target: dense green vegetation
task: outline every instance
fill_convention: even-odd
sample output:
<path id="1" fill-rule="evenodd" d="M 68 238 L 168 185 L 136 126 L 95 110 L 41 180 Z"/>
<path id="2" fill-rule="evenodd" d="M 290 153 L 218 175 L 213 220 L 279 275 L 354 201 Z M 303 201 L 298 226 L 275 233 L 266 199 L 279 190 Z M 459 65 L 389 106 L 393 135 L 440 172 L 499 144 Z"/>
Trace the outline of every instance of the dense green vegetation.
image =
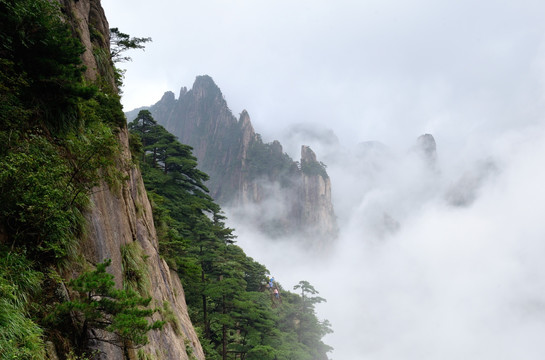
<path id="1" fill-rule="evenodd" d="M 142 297 L 131 289 L 115 290 L 114 276 L 106 272 L 106 268 L 111 264 L 111 259 L 105 262 L 97 264 L 95 270 L 86 272 L 68 283 L 79 295 L 76 299 L 63 302 L 55 307 L 54 311 L 48 317 L 49 321 L 57 324 L 63 321 L 69 321 L 69 317 L 74 315 L 78 317 L 82 325 L 76 337 L 81 348 L 85 349 L 89 340 L 97 340 L 86 337 L 88 329 L 103 329 L 112 334 L 107 338 L 99 338 L 98 340 L 108 341 L 119 346 L 131 347 L 148 343 L 146 332 L 153 329 L 160 329 L 163 325 L 164 321 L 157 321 L 150 323 L 148 319 L 157 309 L 146 308 L 151 301 L 151 297 Z"/>
<path id="2" fill-rule="evenodd" d="M 263 178 L 272 181 L 278 181 L 282 187 L 288 187 L 293 184 L 298 173 L 297 165 L 287 154 L 283 152 L 280 144 L 277 140 L 271 143 L 264 143 L 258 133 L 255 138 L 250 144 L 247 156 L 247 173 L 248 179 L 256 179 Z"/>
<path id="3" fill-rule="evenodd" d="M 302 161 L 301 166 L 301 171 L 306 174 L 310 176 L 313 176 L 318 175 L 325 179 L 329 178 L 329 177 L 326 170 L 326 166 L 323 162 L 313 161 L 309 160 L 311 161 Z"/>
<path id="4" fill-rule="evenodd" d="M 116 133 L 126 123 L 113 78 L 112 62 L 108 54 L 95 82 L 85 81 L 81 55 L 84 49 L 59 3 L 44 0 L 0 0 L 0 144 L 0 273 L 0 359 L 44 359 L 45 339 L 55 340 L 58 349 L 77 357 L 86 350 L 77 339 L 86 336 L 85 323 L 46 318 L 58 302 L 62 306 L 82 306 L 86 303 L 69 302 L 57 291 L 66 285 L 59 273 L 77 263 L 78 245 L 85 231 L 84 213 L 88 207 L 90 190 L 104 180 L 115 190 L 123 179 L 116 163 L 120 151 Z M 131 312 L 142 311 L 140 318 L 126 319 L 125 325 L 112 324 L 111 330 L 123 332 L 123 326 L 131 329 L 140 325 L 142 330 L 137 337 L 127 339 L 136 343 L 145 341 L 145 328 L 142 323 L 149 314 L 149 310 L 144 309 L 145 301 L 134 295 L 129 301 L 126 294 L 116 293 L 117 300 L 125 302 L 121 309 L 128 309 L 127 301 L 133 304 Z M 78 283 L 73 283 L 74 291 L 78 291 Z M 95 55 L 104 49 L 96 47 Z M 85 276 L 93 273 L 91 269 Z"/>
<path id="5" fill-rule="evenodd" d="M 201 342 L 209 359 L 293 359 L 327 359 L 326 353 L 331 349 L 320 340 L 330 330 L 328 322 L 319 322 L 314 311 L 314 305 L 324 300 L 315 296 L 316 290 L 306 282 L 301 283 L 302 296 L 285 291 L 278 282 L 273 285 L 280 290 L 281 297 L 277 299 L 267 285 L 268 270 L 248 256 L 234 242 L 233 230 L 226 227 L 220 208 L 210 197 L 204 184 L 208 177 L 196 168 L 197 164 L 189 146 L 180 143 L 152 118 L 150 111 L 142 110 L 129 125 L 134 159 L 140 163 L 148 194 L 153 203 L 154 217 L 160 241 L 160 252 L 171 266 L 177 270 L 183 282 L 191 318 L 201 335 Z"/>
<path id="6" fill-rule="evenodd" d="M 41 273 L 31 268 L 32 264 L 24 255 L 8 251 L 3 246 L 0 250 L 0 359 L 42 359 L 44 355 L 43 340 L 42 341 L 43 330 L 29 315 L 31 311 L 31 300 L 39 291 L 43 277 Z"/>

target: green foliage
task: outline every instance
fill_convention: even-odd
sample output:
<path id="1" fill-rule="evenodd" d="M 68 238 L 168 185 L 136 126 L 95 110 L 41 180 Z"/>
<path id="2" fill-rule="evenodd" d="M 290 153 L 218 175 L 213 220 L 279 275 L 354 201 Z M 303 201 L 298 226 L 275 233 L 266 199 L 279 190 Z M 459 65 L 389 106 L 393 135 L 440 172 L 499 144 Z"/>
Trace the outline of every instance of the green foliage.
<path id="1" fill-rule="evenodd" d="M 120 346 L 137 345 L 147 344 L 148 340 L 146 335 L 148 331 L 162 328 L 164 321 L 149 322 L 148 318 L 158 310 L 146 308 L 150 304 L 151 298 L 144 298 L 131 290 L 116 290 L 112 275 L 106 272 L 106 267 L 110 265 L 111 259 L 99 264 L 94 271 L 84 273 L 69 283 L 73 290 L 79 294 L 79 299 L 62 303 L 57 306 L 52 319 L 61 318 L 75 311 L 81 319 L 82 323 L 80 338 L 87 337 L 87 328 L 103 329 L 116 335 L 114 342 Z M 112 340 L 98 338 L 97 340 L 108 341 Z"/>
<path id="2" fill-rule="evenodd" d="M 69 162 L 72 169 L 71 187 L 87 194 L 90 193 L 91 189 L 99 184 L 101 180 L 105 180 L 111 187 L 125 179 L 117 167 L 116 159 L 120 153 L 120 146 L 117 137 L 111 127 L 104 123 L 98 122 L 99 116 L 96 122 L 88 122 L 86 127 L 78 132 L 68 134 L 63 141 L 63 145 L 68 153 L 66 157 Z"/>
<path id="3" fill-rule="evenodd" d="M 249 257 L 234 242 L 233 230 L 226 227 L 225 220 L 218 205 L 208 196 L 204 182 L 208 177 L 196 169 L 197 164 L 188 146 L 180 144 L 175 138 L 155 122 L 149 111 L 143 110 L 130 125 L 133 156 L 139 158 L 148 195 L 152 203 L 155 226 L 158 232 L 161 255 L 179 273 L 183 283 L 191 318 L 199 333 L 201 342 L 207 359 L 228 359 L 236 355 L 246 359 L 325 360 L 330 348 L 321 341 L 324 331 L 314 312 L 314 302 L 309 300 L 308 293 L 312 286 L 305 283 L 305 301 L 298 295 L 283 291 L 283 302 L 274 298 L 272 290 L 265 287 L 268 272 L 266 268 Z M 274 144 L 265 146 L 261 143 L 262 148 L 283 155 Z"/>
<path id="4" fill-rule="evenodd" d="M 123 285 L 125 290 L 138 292 L 141 296 L 148 296 L 150 292 L 150 286 L 149 271 L 146 262 L 147 256 L 145 256 L 142 248 L 137 241 L 121 246 L 120 250 L 121 254 L 123 277 Z"/>
<path id="5" fill-rule="evenodd" d="M 181 325 L 178 318 L 174 313 L 170 304 L 167 300 L 163 302 L 163 307 L 159 309 L 162 318 L 164 322 L 170 324 L 176 334 L 181 335 L 182 333 Z"/>
<path id="6" fill-rule="evenodd" d="M 0 0 L 0 144 L 0 257 L 0 359 L 44 359 L 42 334 L 51 337 L 64 331 L 66 343 L 72 337 L 66 331 L 72 321 L 65 312 L 63 318 L 49 323 L 42 321 L 52 302 L 58 301 L 58 295 L 51 279 L 41 280 L 40 272 L 31 270 L 33 262 L 37 268 L 58 268 L 67 265 L 77 252 L 78 240 L 83 237 L 85 229 L 84 213 L 89 205 L 89 197 L 94 188 L 105 181 L 114 191 L 125 179 L 117 164 L 120 152 L 117 132 L 126 122 L 113 80 L 115 74 L 104 36 L 90 24 L 91 39 L 99 73 L 97 80 L 91 83 L 83 77 L 85 69 L 81 59 L 84 48 L 77 36 L 78 29 L 69 12 L 58 1 L 38 0 Z M 122 291 L 108 288 L 103 302 L 98 301 L 92 290 L 87 291 L 88 298 L 62 305 L 82 316 L 84 327 L 106 328 L 105 322 L 98 319 L 101 311 L 108 323 L 107 327 L 121 338 L 137 343 L 143 341 L 146 327 L 158 327 L 159 323 L 148 324 L 144 316 L 149 310 L 143 308 L 147 300 L 128 290 Z M 148 277 L 139 272 L 131 252 L 126 252 L 124 267 L 131 280 L 138 279 L 137 286 L 144 285 Z M 84 346 L 76 340 L 71 345 L 82 345 L 76 349 L 64 346 L 64 358 L 83 359 Z M 97 272 L 93 281 L 87 274 L 87 284 L 92 281 L 108 283 L 106 273 Z M 36 296 L 36 292 L 42 284 L 46 289 L 41 297 Z"/>
<path id="7" fill-rule="evenodd" d="M 249 351 L 248 351 L 246 359 L 249 360 L 276 360 L 277 358 L 276 354 L 276 350 L 272 347 L 268 345 L 259 345 L 254 347 Z"/>
<path id="8" fill-rule="evenodd" d="M 293 180 L 293 177 L 297 175 L 297 168 L 294 162 L 287 154 L 282 152 L 281 146 L 278 142 L 268 143 L 264 143 L 258 133 L 257 138 L 250 143 L 247 156 L 247 163 L 248 179 L 266 178 L 271 181 L 279 181 L 282 186 L 290 186 Z"/>
<path id="9" fill-rule="evenodd" d="M 185 338 L 184 341 L 184 343 L 186 351 L 186 355 L 187 355 L 189 360 L 197 360 L 197 359 L 193 352 L 193 348 L 191 346 L 189 339 Z"/>
<path id="10" fill-rule="evenodd" d="M 121 62 L 132 61 L 131 57 L 123 55 L 126 51 L 133 49 L 143 49 L 145 48 L 144 44 L 153 40 L 149 37 L 145 38 L 131 37 L 130 35 L 123 33 L 117 28 L 110 28 L 110 54 L 109 58 L 113 64 Z M 121 88 L 123 81 L 125 70 L 119 68 L 115 66 L 113 74 L 115 83 L 118 88 Z M 99 57 L 103 54 L 98 54 L 94 56 Z"/>
<path id="11" fill-rule="evenodd" d="M 66 356 L 66 360 L 90 360 L 95 359 L 98 354 L 99 356 L 99 351 L 95 351 L 90 354 L 84 353 L 80 355 L 76 354 L 75 353 L 73 350 L 70 350 Z"/>
<path id="12" fill-rule="evenodd" d="M 92 110 L 95 117 L 104 123 L 107 124 L 113 128 L 122 127 L 126 124 L 126 119 L 123 112 L 123 108 L 120 101 L 121 98 L 119 94 L 109 87 L 104 87 L 101 91 L 97 92 L 90 103 L 92 106 Z"/>
<path id="13" fill-rule="evenodd" d="M 119 152 L 114 130 L 108 125 L 120 123 L 121 106 L 118 98 L 85 83 L 82 78 L 83 68 L 80 57 L 83 47 L 73 34 L 68 24 L 63 18 L 58 3 L 45 0 L 0 0 L 0 116 L 0 141 L 4 145 L 0 150 L 0 200 L 3 206 L 0 210 L 0 227 L 4 228 L 11 246 L 26 249 L 31 257 L 47 262 L 63 260 L 74 254 L 78 238 L 82 235 L 84 220 L 81 213 L 87 205 L 89 192 L 102 179 L 101 168 L 111 185 L 120 180 L 119 172 L 114 171 L 114 159 Z"/>
<path id="14" fill-rule="evenodd" d="M 307 302 L 308 303 L 313 305 L 317 303 L 325 302 L 326 300 L 318 296 L 308 296 L 310 295 L 314 295 L 318 294 L 318 291 L 307 281 L 303 280 L 298 283 L 298 284 L 294 286 L 294 290 L 300 289 L 301 291 L 301 295 L 303 303 L 305 306 Z"/>
<path id="15" fill-rule="evenodd" d="M 110 28 L 111 57 L 114 63 L 119 62 L 131 61 L 131 58 L 127 56 L 122 56 L 122 54 L 128 50 L 133 49 L 143 49 L 145 48 L 144 44 L 152 40 L 150 37 L 144 38 L 131 37 L 130 35 L 123 33 L 117 28 Z"/>
<path id="16" fill-rule="evenodd" d="M 140 360 L 156 360 L 156 357 L 154 356 L 142 349 L 139 349 L 137 352 L 137 359 Z"/>
<path id="17" fill-rule="evenodd" d="M 94 58 L 97 65 L 97 69 L 100 74 L 109 74 L 113 75 L 111 69 L 112 67 L 110 55 L 107 49 L 99 47 L 94 47 L 93 52 Z M 95 28 L 90 27 L 91 33 L 90 31 L 92 42 L 94 37 L 98 38 L 102 36 Z M 111 80 L 111 77 L 105 76 Z"/>
<path id="18" fill-rule="evenodd" d="M 84 69 L 80 56 L 85 48 L 73 35 L 68 25 L 63 20 L 57 3 L 44 0 L 0 0 L 0 57 L 2 64 L 0 71 L 0 78 L 4 84 L 0 89 L 0 98 L 7 101 L 7 108 L 15 107 L 32 115 L 29 120 L 38 119 L 46 124 L 51 131 L 60 132 L 79 126 L 77 105 L 80 99 L 90 99 L 97 89 L 83 83 L 82 76 Z M 23 124 L 6 117 L 2 119 L 1 127 L 19 126 Z M 9 93 L 16 86 L 17 92 Z"/>
<path id="19" fill-rule="evenodd" d="M 33 360 L 44 359 L 44 346 L 42 338 L 43 334 L 42 329 L 29 317 L 29 309 L 32 297 L 39 292 L 42 278 L 41 273 L 31 270 L 31 264 L 24 255 L 9 252 L 6 248 L 0 247 L 0 359 L 18 359 Z"/>
<path id="20" fill-rule="evenodd" d="M 303 161 L 301 164 L 301 171 L 305 174 L 309 175 L 310 176 L 316 176 L 316 175 L 320 176 L 325 179 L 329 178 L 329 177 L 326 170 L 326 166 L 324 163 L 316 161 Z"/>
<path id="21" fill-rule="evenodd" d="M 32 254 L 41 254 L 42 260 L 58 261 L 74 254 L 76 242 L 83 230 L 84 220 L 81 212 L 88 203 L 88 195 L 92 187 L 97 185 L 101 177 L 100 168 L 113 168 L 114 164 L 113 156 L 119 152 L 117 142 L 110 128 L 95 122 L 81 132 L 72 132 L 63 139 L 59 139 L 54 143 L 39 132 L 30 134 L 11 142 L 5 149 L 6 153 L 0 159 L 0 202 L 4 205 L 0 209 L 0 221 L 10 236 L 10 241 L 13 246 L 24 247 Z M 118 176 L 115 172 L 109 179 L 113 181 Z"/>
<path id="22" fill-rule="evenodd" d="M 31 135 L 28 139 L 19 143 L 12 151 L 2 158 L 0 165 L 0 202 L 4 205 L 0 209 L 0 217 L 4 222 L 4 226 L 10 235 L 10 240 L 14 246 L 23 247 L 34 253 L 38 252 L 49 258 L 59 259 L 67 256 L 74 242 L 83 223 L 81 214 L 77 206 L 85 205 L 86 199 L 80 190 L 71 186 L 72 170 L 60 155 L 58 149 L 43 136 Z"/>
<path id="23" fill-rule="evenodd" d="M 299 341 L 307 346 L 312 350 L 314 358 L 318 358 L 319 354 L 323 353 L 324 354 L 332 349 L 332 348 L 317 340 L 327 334 L 332 332 L 329 321 L 320 322 L 315 315 L 315 304 L 327 301 L 324 298 L 317 296 L 318 292 L 309 282 L 303 280 L 294 286 L 294 290 L 301 289 L 300 308 L 297 314 L 298 325 L 296 329 Z"/>

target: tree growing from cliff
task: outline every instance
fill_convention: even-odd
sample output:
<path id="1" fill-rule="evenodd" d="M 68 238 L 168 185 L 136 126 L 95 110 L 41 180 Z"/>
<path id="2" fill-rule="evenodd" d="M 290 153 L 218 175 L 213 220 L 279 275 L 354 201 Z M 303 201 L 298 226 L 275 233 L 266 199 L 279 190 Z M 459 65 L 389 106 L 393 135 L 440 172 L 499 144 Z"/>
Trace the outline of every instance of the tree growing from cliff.
<path id="1" fill-rule="evenodd" d="M 152 298 L 143 298 L 131 290 L 119 290 L 115 288 L 115 283 L 112 275 L 106 272 L 106 268 L 112 263 L 109 259 L 97 265 L 95 270 L 84 273 L 68 284 L 80 295 L 77 299 L 60 303 L 50 318 L 54 321 L 74 312 L 81 323 L 78 340 L 82 348 L 86 348 L 89 340 L 105 341 L 121 347 L 125 347 L 142 345 L 148 343 L 147 332 L 154 329 L 162 328 L 164 321 L 149 322 L 149 318 L 158 310 L 147 308 Z M 89 330 L 104 329 L 107 333 L 102 336 L 91 337 Z"/>
<path id="2" fill-rule="evenodd" d="M 114 79 L 119 92 L 121 93 L 120 89 L 123 84 L 123 80 L 126 70 L 118 68 L 115 64 L 122 62 L 132 61 L 132 57 L 124 55 L 125 52 L 132 49 L 143 49 L 145 48 L 144 44 L 153 40 L 149 37 L 144 38 L 132 37 L 128 34 L 122 32 L 117 28 L 110 28 L 110 58 L 114 65 L 113 69 L 114 73 Z"/>
<path id="3" fill-rule="evenodd" d="M 143 49 L 145 48 L 144 44 L 153 40 L 149 37 L 142 38 L 136 37 L 132 37 L 128 34 L 122 32 L 117 28 L 110 28 L 110 53 L 113 63 L 131 61 L 132 59 L 128 56 L 123 56 L 122 54 L 127 51 L 131 49 Z"/>
<path id="4" fill-rule="evenodd" d="M 0 0 L 0 127 L 8 127 L 12 128 L 45 123 L 50 131 L 57 133 L 72 129 L 78 125 L 78 104 L 81 99 L 90 99 L 97 89 L 82 82 L 84 68 L 80 57 L 84 50 L 83 46 L 72 34 L 68 24 L 62 20 L 58 3 L 41 0 Z"/>
<path id="5" fill-rule="evenodd" d="M 319 354 L 324 354 L 332 348 L 320 341 L 321 337 L 331 332 L 331 324 L 326 320 L 320 323 L 315 314 L 315 305 L 327 301 L 316 294 L 320 293 L 306 280 L 302 280 L 298 284 L 294 286 L 294 290 L 301 290 L 301 297 L 299 309 L 297 315 L 299 324 L 296 330 L 300 342 L 306 345 L 315 352 L 316 356 Z"/>

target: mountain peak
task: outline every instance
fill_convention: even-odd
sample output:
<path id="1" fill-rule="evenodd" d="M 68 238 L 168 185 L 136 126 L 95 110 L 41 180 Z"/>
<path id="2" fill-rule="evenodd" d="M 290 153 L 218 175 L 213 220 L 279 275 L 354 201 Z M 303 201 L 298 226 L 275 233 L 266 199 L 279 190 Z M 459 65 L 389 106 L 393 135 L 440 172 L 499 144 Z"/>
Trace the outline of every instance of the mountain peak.
<path id="1" fill-rule="evenodd" d="M 191 90 L 197 100 L 205 98 L 205 97 L 218 98 L 218 97 L 224 99 L 220 89 L 211 77 L 207 75 L 202 75 L 196 77 L 195 81 Z"/>
<path id="2" fill-rule="evenodd" d="M 222 204 L 245 209 L 248 205 L 257 210 L 255 214 L 269 214 L 271 210 L 269 199 L 281 204 L 282 210 L 274 214 L 254 218 L 252 214 L 247 214 L 264 233 L 274 237 L 292 234 L 302 235 L 302 241 L 315 244 L 318 248 L 330 242 L 336 235 L 336 222 L 331 201 L 331 185 L 324 165 L 316 161 L 316 155 L 308 146 L 301 149 L 301 163 L 296 162 L 285 153 L 279 141 L 264 143 L 260 135 L 255 132 L 248 111 L 242 109 L 237 119 L 230 110 L 220 90 L 209 75 L 197 76 L 193 87 L 170 108 L 161 108 L 159 103 L 152 106 L 151 111 L 156 120 L 179 138 L 181 142 L 190 145 L 193 149 L 193 155 L 199 160 L 199 169 L 211 176 L 206 185 L 212 197 Z"/>
<path id="3" fill-rule="evenodd" d="M 301 162 L 315 162 L 317 161 L 316 156 L 312 149 L 308 146 L 304 145 L 302 145 L 301 150 Z"/>
<path id="4" fill-rule="evenodd" d="M 249 121 L 250 119 L 248 111 L 245 109 L 244 108 L 240 114 L 239 121 Z"/>
<path id="5" fill-rule="evenodd" d="M 169 103 L 175 101 L 175 96 L 173 92 L 172 91 L 169 91 L 165 92 L 160 100 L 160 102 L 167 102 Z"/>
<path id="6" fill-rule="evenodd" d="M 193 85 L 193 89 L 201 88 L 208 89 L 215 89 L 219 90 L 219 88 L 214 81 L 209 75 L 199 75 L 201 76 L 197 76 L 195 80 Z"/>
<path id="7" fill-rule="evenodd" d="M 238 122 L 241 128 L 251 127 L 253 128 L 249 114 L 247 111 L 248 110 L 244 110 L 240 113 Z"/>

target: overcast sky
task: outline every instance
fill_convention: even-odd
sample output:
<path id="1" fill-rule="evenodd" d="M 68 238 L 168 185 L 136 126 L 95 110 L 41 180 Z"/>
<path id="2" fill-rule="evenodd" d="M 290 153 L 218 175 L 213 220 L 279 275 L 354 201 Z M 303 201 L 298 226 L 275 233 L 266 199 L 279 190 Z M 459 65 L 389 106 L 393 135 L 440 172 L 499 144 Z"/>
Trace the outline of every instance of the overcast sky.
<path id="1" fill-rule="evenodd" d="M 545 111 L 543 92 L 545 76 L 545 2 L 538 0 L 497 1 L 365 0 L 230 1 L 220 0 L 186 1 L 102 0 L 110 25 L 134 36 L 154 38 L 144 51 L 131 51 L 134 62 L 120 65 L 127 68 L 123 100 L 126 110 L 155 103 L 168 89 L 177 94 L 182 86 L 190 87 L 197 75 L 208 74 L 216 81 L 236 117 L 243 109 L 248 110 L 255 128 L 267 141 L 280 136 L 289 124 L 305 122 L 332 128 L 343 143 L 350 144 L 366 140 L 375 140 L 406 145 L 422 133 L 429 132 L 445 142 L 458 138 L 491 136 L 498 132 L 537 121 Z"/>
<path id="2" fill-rule="evenodd" d="M 156 103 L 165 91 L 179 92 L 181 86 L 191 87 L 196 75 L 209 74 L 219 86 L 235 116 L 246 108 L 256 130 L 267 140 L 279 139 L 295 158 L 292 125 L 311 124 L 313 129 L 331 130 L 347 150 L 362 141 L 377 140 L 397 151 L 393 159 L 374 174 L 338 161 L 340 152 L 326 154 L 327 147 L 313 146 L 319 159 L 332 159 L 329 164 L 335 206 L 342 232 L 334 258 L 302 266 L 296 251 L 275 253 L 278 245 L 260 241 L 244 224 L 237 228 L 240 242 L 250 254 L 270 268 L 287 289 L 295 276 L 312 281 L 328 301 L 319 308 L 333 324 L 335 332 L 328 340 L 335 347 L 334 360 L 391 359 L 542 359 L 545 350 L 542 339 L 545 328 L 545 272 L 542 259 L 545 249 L 544 195 L 545 123 L 545 2 L 541 0 L 482 1 L 382 0 L 298 0 L 294 1 L 224 0 L 177 1 L 101 0 L 111 26 L 137 37 L 153 37 L 145 52 L 131 51 L 134 61 L 120 66 L 127 68 L 123 99 L 125 110 Z M 404 153 L 421 133 L 433 133 L 438 145 L 438 174 L 423 171 L 417 161 Z M 444 198 L 466 173 L 465 182 L 475 188 L 475 201 L 462 208 L 451 207 Z M 401 223 L 400 231 L 387 238 L 372 234 L 383 211 Z M 495 175 L 484 175 L 478 165 L 491 160 Z"/>

